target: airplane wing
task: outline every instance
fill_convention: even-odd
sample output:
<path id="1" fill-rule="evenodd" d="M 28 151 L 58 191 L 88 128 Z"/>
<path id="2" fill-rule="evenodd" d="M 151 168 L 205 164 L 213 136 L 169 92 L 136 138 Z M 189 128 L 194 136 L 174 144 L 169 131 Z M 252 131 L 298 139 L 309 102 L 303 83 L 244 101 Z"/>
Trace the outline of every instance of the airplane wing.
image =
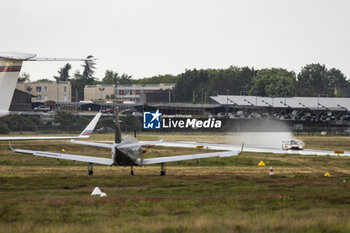
<path id="1" fill-rule="evenodd" d="M 107 165 L 113 165 L 113 161 L 112 159 L 96 157 L 86 156 L 80 155 L 76 155 L 57 153 L 49 152 L 37 151 L 21 149 L 15 149 L 10 145 L 11 151 L 12 151 L 16 153 L 31 154 L 35 156 L 51 158 L 59 159 L 76 161 L 83 162 L 98 164 Z"/>
<path id="2" fill-rule="evenodd" d="M 26 140 L 57 140 L 72 139 L 76 138 L 77 139 L 89 138 L 91 135 L 91 134 L 96 126 L 102 114 L 103 113 L 98 113 L 92 120 L 88 125 L 82 132 L 79 136 L 65 136 L 57 137 L 53 136 L 49 137 L 42 136 L 36 137 L 38 136 L 30 137 L 0 137 L 0 141 L 7 141 Z"/>
<path id="3" fill-rule="evenodd" d="M 39 57 L 32 57 L 34 58 L 30 58 L 25 61 L 81 61 L 90 60 L 85 58 L 84 59 L 82 58 L 55 58 Z"/>
<path id="4" fill-rule="evenodd" d="M 127 143 L 109 144 L 99 143 L 87 141 L 79 141 L 72 139 L 71 142 L 72 143 L 83 145 L 99 147 L 112 149 L 114 146 L 119 149 L 124 148 L 136 147 L 137 146 L 150 145 L 159 144 L 163 142 L 163 140 L 157 141 L 146 141 L 135 143 L 131 143 L 125 144 Z"/>
<path id="5" fill-rule="evenodd" d="M 88 58 L 56 58 L 40 57 L 36 57 L 36 54 L 29 53 L 15 52 L 0 52 L 0 59 L 16 61 L 81 61 L 92 60 Z"/>
<path id="6" fill-rule="evenodd" d="M 222 152 L 195 154 L 186 155 L 174 156 L 161 157 L 155 158 L 144 159 L 143 158 L 141 166 L 142 165 L 158 164 L 163 163 L 174 162 L 188 160 L 198 159 L 216 157 L 228 157 L 235 156 L 239 155 L 240 151 L 224 151 L 226 152 Z"/>

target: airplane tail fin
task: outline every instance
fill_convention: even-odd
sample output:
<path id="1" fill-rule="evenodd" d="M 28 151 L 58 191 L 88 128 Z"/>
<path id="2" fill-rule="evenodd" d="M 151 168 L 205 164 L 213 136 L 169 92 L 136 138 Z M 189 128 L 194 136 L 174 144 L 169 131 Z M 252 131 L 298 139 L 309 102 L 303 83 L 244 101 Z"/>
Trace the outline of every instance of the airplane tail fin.
<path id="1" fill-rule="evenodd" d="M 9 52 L 0 52 L 0 117 L 5 116 L 9 114 L 9 108 L 12 100 L 16 85 L 19 75 L 23 61 L 81 61 L 94 60 L 93 58 L 89 57 L 85 59 L 77 58 L 42 58 L 36 57 L 36 54 L 27 53 Z"/>
<path id="2" fill-rule="evenodd" d="M 80 135 L 79 138 L 88 138 L 92 135 L 91 134 L 95 128 L 102 114 L 103 113 L 98 113 L 83 131 Z"/>
<path id="3" fill-rule="evenodd" d="M 2 59 L 0 56 L 0 115 L 3 116 L 9 114 L 9 109 L 13 96 L 21 68 L 23 62 L 22 61 L 10 60 Z"/>

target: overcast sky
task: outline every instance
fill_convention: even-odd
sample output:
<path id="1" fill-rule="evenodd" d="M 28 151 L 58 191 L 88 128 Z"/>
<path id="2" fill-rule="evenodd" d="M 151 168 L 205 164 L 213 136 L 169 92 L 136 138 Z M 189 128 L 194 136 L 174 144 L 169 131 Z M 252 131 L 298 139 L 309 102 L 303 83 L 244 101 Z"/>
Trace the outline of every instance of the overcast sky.
<path id="1" fill-rule="evenodd" d="M 141 78 L 161 74 L 178 74 L 188 69 L 199 68 L 226 68 L 232 65 L 260 68 L 271 67 L 281 67 L 298 72 L 306 63 L 324 63 L 328 68 L 335 67 L 341 69 L 350 79 L 350 1 L 346 0 L 192 0 L 169 1 L 165 0 L 99 0 L 12 0 L 2 2 L 0 18 L 2 26 L 0 38 L 0 51 L 15 51 L 35 53 L 39 56 L 62 57 L 85 57 L 91 54 L 98 58 L 96 77 L 102 78 L 106 69 L 129 74 L 136 78 Z M 59 62 L 26 62 L 21 71 L 30 73 L 32 80 L 44 78 L 52 78 L 65 63 Z M 81 63 L 74 61 L 72 76 L 74 71 L 81 68 Z"/>

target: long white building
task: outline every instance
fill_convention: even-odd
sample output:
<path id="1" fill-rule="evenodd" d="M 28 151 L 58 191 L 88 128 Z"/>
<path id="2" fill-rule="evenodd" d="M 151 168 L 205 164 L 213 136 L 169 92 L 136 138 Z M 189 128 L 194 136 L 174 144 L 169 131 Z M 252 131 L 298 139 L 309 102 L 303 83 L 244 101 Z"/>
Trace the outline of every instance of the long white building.
<path id="1" fill-rule="evenodd" d="M 166 91 L 172 92 L 176 84 L 166 84 L 160 83 L 162 84 L 129 84 L 131 85 L 123 84 L 118 84 L 115 88 L 115 85 L 86 85 L 84 89 L 84 101 L 108 100 L 109 99 L 116 100 L 119 102 L 136 102 L 134 103 L 146 102 L 145 97 L 147 93 L 168 92 Z"/>

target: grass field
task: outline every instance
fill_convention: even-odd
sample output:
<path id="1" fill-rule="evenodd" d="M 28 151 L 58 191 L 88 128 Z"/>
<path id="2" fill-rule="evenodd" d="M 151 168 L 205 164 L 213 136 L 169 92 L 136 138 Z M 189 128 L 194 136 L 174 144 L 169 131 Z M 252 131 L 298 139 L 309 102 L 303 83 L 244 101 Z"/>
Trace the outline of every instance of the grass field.
<path id="1" fill-rule="evenodd" d="M 278 155 L 246 152 L 237 157 L 225 158 L 215 158 L 174 163 L 167 166 L 167 176 L 159 177 L 160 166 L 134 168 L 135 176 L 129 176 L 129 167 L 116 167 L 94 166 L 94 176 L 88 176 L 86 164 L 67 161 L 58 161 L 53 159 L 37 158 L 27 155 L 14 154 L 8 150 L 7 143 L 3 142 L 0 147 L 0 232 L 350 232 L 350 158 L 343 157 L 286 155 Z M 65 141 L 37 141 L 33 142 L 13 142 L 14 147 L 58 152 L 64 147 L 68 153 L 110 157 L 110 150 L 71 144 Z M 185 140 L 221 143 L 228 135 L 220 134 L 199 135 L 163 134 L 141 134 L 139 140 L 156 140 L 162 138 L 166 140 Z M 303 137 L 309 148 L 320 149 L 350 149 L 350 137 Z M 150 157 L 205 152 L 197 149 L 153 147 L 145 154 Z M 95 186 L 99 186 L 108 196 L 104 198 L 89 196 Z M 260 160 L 273 165 L 275 176 L 269 177 L 269 167 L 256 167 Z M 113 140 L 113 135 L 92 135 L 93 140 Z M 327 178 L 322 175 L 328 171 L 332 177 Z"/>

